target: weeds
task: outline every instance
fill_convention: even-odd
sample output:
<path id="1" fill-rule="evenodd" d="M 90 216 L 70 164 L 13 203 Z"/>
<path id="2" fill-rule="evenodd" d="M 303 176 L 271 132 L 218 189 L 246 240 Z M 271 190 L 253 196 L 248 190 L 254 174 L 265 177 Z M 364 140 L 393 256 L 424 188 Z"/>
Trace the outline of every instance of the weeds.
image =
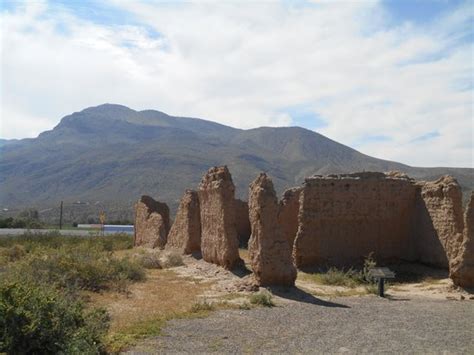
<path id="1" fill-rule="evenodd" d="M 162 266 L 165 268 L 169 268 L 176 267 L 184 265 L 183 259 L 181 255 L 175 252 L 172 252 L 167 255 L 166 256 L 164 261 L 163 262 Z"/>
<path id="2" fill-rule="evenodd" d="M 245 302 L 241 304 L 240 303 L 239 308 L 241 310 L 249 310 L 251 309 L 251 305 L 247 302 Z"/>
<path id="3" fill-rule="evenodd" d="M 369 283 L 369 284 L 365 286 L 365 289 L 368 294 L 373 294 L 378 295 L 378 285 L 375 283 Z M 388 286 L 387 287 L 388 289 Z"/>
<path id="4" fill-rule="evenodd" d="M 143 267 L 147 269 L 162 269 L 163 267 L 161 262 L 159 253 L 155 252 L 145 252 L 141 254 L 139 254 L 134 256 L 134 259 Z"/>
<path id="5" fill-rule="evenodd" d="M 267 291 L 263 291 L 261 292 L 255 293 L 250 296 L 250 303 L 252 304 L 259 305 L 267 307 L 271 307 L 275 306 L 274 302 L 273 302 L 271 293 Z"/>
<path id="6" fill-rule="evenodd" d="M 214 310 L 215 306 L 211 303 L 204 300 L 205 301 L 198 302 L 193 304 L 191 308 L 191 312 L 194 313 L 196 313 L 204 311 L 209 311 Z"/>
<path id="7" fill-rule="evenodd" d="M 371 253 L 365 258 L 362 270 L 358 271 L 352 268 L 348 269 L 349 270 L 338 269 L 334 267 L 329 268 L 326 272 L 312 273 L 301 273 L 302 278 L 319 284 L 335 286 L 342 286 L 352 288 L 365 285 L 369 286 L 375 282 L 370 276 L 368 271 L 377 265 Z"/>
<path id="8" fill-rule="evenodd" d="M 84 245 L 93 247 L 105 251 L 112 251 L 130 249 L 133 247 L 133 237 L 126 234 L 118 234 L 102 236 L 80 237 L 82 236 L 62 236 L 59 232 L 37 233 L 32 233 L 28 232 L 19 236 L 8 236 L 0 238 L 0 248 L 9 248 L 15 245 L 21 245 L 27 253 L 42 248 L 57 249 L 66 246 L 75 246 Z"/>

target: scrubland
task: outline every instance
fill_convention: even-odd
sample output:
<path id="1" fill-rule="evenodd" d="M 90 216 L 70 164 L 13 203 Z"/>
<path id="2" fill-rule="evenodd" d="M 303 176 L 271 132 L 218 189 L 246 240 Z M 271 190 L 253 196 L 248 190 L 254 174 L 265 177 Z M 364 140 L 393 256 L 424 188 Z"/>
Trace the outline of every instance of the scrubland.
<path id="1" fill-rule="evenodd" d="M 295 289 L 281 291 L 277 289 L 241 290 L 238 284 L 249 275 L 243 277 L 227 271 L 215 265 L 171 252 L 133 248 L 132 236 L 121 234 L 106 236 L 68 237 L 53 233 L 0 237 L 0 352 L 13 353 L 116 353 L 161 334 L 163 327 L 172 319 L 202 318 L 217 310 L 234 309 L 244 312 L 256 307 L 282 308 L 289 302 L 308 302 L 308 298 L 319 305 L 318 297 L 330 299 L 346 296 L 361 296 L 374 293 L 376 289 L 367 275 L 367 268 L 373 265 L 373 260 L 368 257 L 364 268 L 343 270 L 332 268 L 310 272 L 299 271 Z M 421 278 L 400 268 L 399 274 L 406 279 L 389 285 L 389 295 L 426 295 L 430 293 L 444 298 L 449 286 L 442 274 Z M 247 250 L 241 249 L 240 254 L 249 268 Z"/>

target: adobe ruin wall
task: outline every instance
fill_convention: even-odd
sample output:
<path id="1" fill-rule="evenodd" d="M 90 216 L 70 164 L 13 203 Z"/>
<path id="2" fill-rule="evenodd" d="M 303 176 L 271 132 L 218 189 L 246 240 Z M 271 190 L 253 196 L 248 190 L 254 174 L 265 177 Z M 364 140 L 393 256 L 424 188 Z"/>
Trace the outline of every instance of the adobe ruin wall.
<path id="1" fill-rule="evenodd" d="M 316 176 L 305 180 L 300 201 L 299 224 L 293 250 L 294 261 L 298 267 L 309 266 L 351 266 L 359 263 L 372 252 L 378 260 L 415 260 L 416 256 L 413 237 L 415 210 L 416 188 L 410 179 L 404 176 L 394 177 L 380 173 L 360 173 L 340 175 Z"/>
<path id="2" fill-rule="evenodd" d="M 208 262 L 217 264 L 227 269 L 232 269 L 240 260 L 238 249 L 239 245 L 235 221 L 235 188 L 229 171 L 227 166 L 211 168 L 204 176 L 200 184 L 198 193 L 200 206 L 201 232 L 201 250 L 203 259 Z"/>
<path id="3" fill-rule="evenodd" d="M 444 176 L 437 180 L 430 182 L 419 182 L 416 184 L 418 189 L 417 200 L 417 233 L 416 237 L 419 260 L 423 263 L 442 268 L 448 268 L 450 261 L 455 258 L 462 242 L 463 236 L 463 225 L 462 194 L 461 187 L 453 177 L 449 176 Z"/>
<path id="4" fill-rule="evenodd" d="M 299 203 L 302 187 L 297 187 L 285 191 L 281 200 L 279 203 L 278 224 L 281 231 L 288 243 L 291 249 L 293 248 L 294 240 L 296 236 L 298 229 L 298 225 Z"/>
<path id="5" fill-rule="evenodd" d="M 291 249 L 277 222 L 279 206 L 272 180 L 265 173 L 261 173 L 250 185 L 249 190 L 249 206 L 252 235 L 249 242 L 249 249 L 250 262 L 257 284 L 261 286 L 275 285 L 294 286 L 297 273 L 292 261 L 291 253 Z"/>
<path id="6" fill-rule="evenodd" d="M 201 248 L 201 232 L 200 211 L 198 193 L 192 190 L 186 190 L 186 191 L 180 202 L 175 220 L 168 235 L 168 241 L 166 245 L 166 249 L 173 249 L 178 250 L 184 254 L 190 254 L 200 252 Z"/>
<path id="7" fill-rule="evenodd" d="M 166 204 L 155 200 L 151 196 L 143 195 L 135 206 L 135 217 L 134 240 L 134 246 L 141 246 L 151 248 L 164 248 L 170 228 L 169 208 Z"/>

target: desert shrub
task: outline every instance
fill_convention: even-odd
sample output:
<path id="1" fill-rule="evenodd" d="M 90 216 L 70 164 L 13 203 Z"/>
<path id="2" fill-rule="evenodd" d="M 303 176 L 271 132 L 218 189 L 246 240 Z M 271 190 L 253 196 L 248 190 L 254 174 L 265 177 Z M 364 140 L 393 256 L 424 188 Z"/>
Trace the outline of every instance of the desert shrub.
<path id="1" fill-rule="evenodd" d="M 160 260 L 160 256 L 159 253 L 155 252 L 146 252 L 139 254 L 135 255 L 134 259 L 143 267 L 147 269 L 163 269 L 162 264 Z"/>
<path id="2" fill-rule="evenodd" d="M 13 262 L 19 260 L 26 255 L 26 251 L 24 247 L 22 245 L 16 244 L 12 246 L 7 248 L 3 248 L 0 252 L 0 256 L 4 257 L 5 258 L 7 262 Z"/>
<path id="3" fill-rule="evenodd" d="M 87 237 L 77 236 L 64 236 L 56 231 L 43 233 L 34 233 L 28 232 L 18 236 L 7 236 L 0 238 L 0 247 L 6 248 L 17 244 L 23 246 L 27 252 L 40 248 L 51 248 L 56 249 L 67 246 L 76 246 L 83 245 L 107 251 L 112 251 L 129 249 L 133 248 L 133 236 L 122 233 L 112 235 Z"/>
<path id="4" fill-rule="evenodd" d="M 6 276 L 12 279 L 21 279 L 27 276 L 45 283 L 53 284 L 61 289 L 76 290 L 82 289 L 93 291 L 110 288 L 123 290 L 124 281 L 140 281 L 145 279 L 145 271 L 139 264 L 128 259 L 117 259 L 110 253 L 102 252 L 100 246 L 93 248 L 86 245 L 80 245 L 75 247 L 65 247 L 58 249 L 37 249 L 19 261 L 10 265 L 6 271 Z"/>
<path id="5" fill-rule="evenodd" d="M 247 302 L 245 302 L 241 304 L 240 303 L 239 308 L 241 310 L 249 310 L 251 309 L 251 305 Z"/>
<path id="6" fill-rule="evenodd" d="M 318 283 L 327 285 L 351 287 L 352 288 L 362 285 L 369 285 L 375 282 L 369 274 L 369 269 L 377 266 L 371 252 L 364 260 L 364 264 L 362 269 L 358 270 L 351 268 L 347 270 L 331 267 L 324 272 L 313 273 L 305 274 L 304 277 Z"/>
<path id="7" fill-rule="evenodd" d="M 272 295 L 268 291 L 265 291 L 261 292 L 255 293 L 250 296 L 250 303 L 267 307 L 272 307 L 275 305 L 272 300 Z"/>
<path id="8" fill-rule="evenodd" d="M 214 309 L 214 305 L 213 304 L 208 302 L 205 300 L 203 301 L 194 303 L 191 308 L 191 312 L 196 313 L 203 311 L 210 311 Z"/>
<path id="9" fill-rule="evenodd" d="M 176 267 L 184 265 L 183 259 L 181 255 L 179 253 L 175 252 L 171 252 L 165 256 L 165 260 L 163 262 L 162 266 L 165 268 L 169 268 Z"/>
<path id="10" fill-rule="evenodd" d="M 82 303 L 67 296 L 50 287 L 39 285 L 35 283 L 4 282 L 0 284 L 0 352 L 5 352 L 11 354 L 21 354 L 86 353 L 100 353 L 104 351 L 103 338 L 108 329 L 109 323 L 109 318 L 105 310 L 97 309 L 86 311 Z"/>
<path id="11" fill-rule="evenodd" d="M 362 277 L 364 282 L 371 283 L 375 282 L 375 280 L 371 277 L 369 273 L 370 269 L 376 267 L 376 262 L 373 257 L 373 253 L 370 253 L 364 260 L 364 264 L 362 272 Z"/>
<path id="12" fill-rule="evenodd" d="M 120 278 L 136 282 L 137 281 L 141 281 L 145 280 L 146 276 L 145 272 L 142 266 L 136 262 L 127 258 L 120 259 L 114 258 L 110 258 L 110 264 L 112 271 L 111 275 L 116 275 Z"/>
<path id="13" fill-rule="evenodd" d="M 336 268 L 331 268 L 325 273 L 320 274 L 321 283 L 328 285 L 342 286 L 351 287 L 356 287 L 360 282 L 360 278 L 359 273 L 350 268 L 348 271 L 341 270 Z"/>

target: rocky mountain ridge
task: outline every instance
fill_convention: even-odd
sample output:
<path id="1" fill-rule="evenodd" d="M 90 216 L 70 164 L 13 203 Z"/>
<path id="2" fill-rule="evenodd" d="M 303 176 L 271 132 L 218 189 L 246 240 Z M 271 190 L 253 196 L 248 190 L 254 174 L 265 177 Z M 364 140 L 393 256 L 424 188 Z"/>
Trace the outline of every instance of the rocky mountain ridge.
<path id="1" fill-rule="evenodd" d="M 474 188 L 474 168 L 418 168 L 395 162 L 370 157 L 315 132 L 298 127 L 265 127 L 243 130 L 196 118 L 176 117 L 154 110 L 136 111 L 121 105 L 106 104 L 95 107 L 91 107 L 64 117 L 54 129 L 41 133 L 37 138 L 5 141 L 0 144 L 0 207 L 14 209 L 25 206 L 43 208 L 57 205 L 62 199 L 67 204 L 82 201 L 99 208 L 117 211 L 129 211 L 133 203 L 144 193 L 168 202 L 173 212 L 186 188 L 195 188 L 210 166 L 227 165 L 231 171 L 236 187 L 236 196 L 247 199 L 249 183 L 262 171 L 272 177 L 276 190 L 280 194 L 287 188 L 301 184 L 304 178 L 316 174 L 343 173 L 358 171 L 381 171 L 398 170 L 418 179 L 432 180 L 449 173 L 457 178 L 464 190 L 468 192 Z"/>

